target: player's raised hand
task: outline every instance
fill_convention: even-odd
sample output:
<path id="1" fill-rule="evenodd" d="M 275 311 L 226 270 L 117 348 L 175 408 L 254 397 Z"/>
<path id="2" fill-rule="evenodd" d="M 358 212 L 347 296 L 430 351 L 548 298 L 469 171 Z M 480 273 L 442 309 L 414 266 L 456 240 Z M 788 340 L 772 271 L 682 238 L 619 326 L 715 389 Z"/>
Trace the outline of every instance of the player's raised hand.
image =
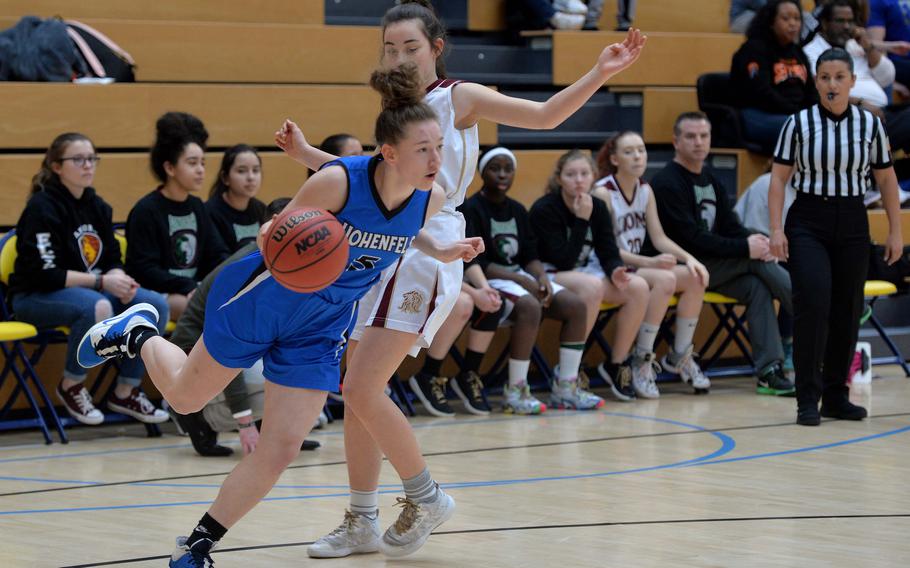
<path id="1" fill-rule="evenodd" d="M 640 29 L 632 28 L 629 31 L 624 41 L 620 43 L 615 43 L 608 46 L 603 50 L 598 59 L 597 64 L 597 68 L 603 77 L 604 81 L 630 66 L 638 59 L 645 44 L 647 37 L 641 33 Z"/>
<path id="2" fill-rule="evenodd" d="M 287 118 L 275 134 L 275 144 L 284 151 L 288 156 L 297 161 L 302 162 L 304 157 L 304 150 L 309 145 L 302 131 L 296 123 Z"/>

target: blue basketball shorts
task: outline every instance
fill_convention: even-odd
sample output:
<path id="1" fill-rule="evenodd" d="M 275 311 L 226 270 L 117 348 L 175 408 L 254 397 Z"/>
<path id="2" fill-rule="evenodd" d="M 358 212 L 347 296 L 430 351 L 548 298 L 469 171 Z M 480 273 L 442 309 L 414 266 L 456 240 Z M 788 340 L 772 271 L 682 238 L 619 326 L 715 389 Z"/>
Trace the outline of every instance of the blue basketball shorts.
<path id="1" fill-rule="evenodd" d="M 247 369 L 258 359 L 263 359 L 265 378 L 275 383 L 291 387 L 330 391 L 338 391 L 340 381 L 340 363 L 346 346 L 348 333 L 356 321 L 357 301 L 331 303 L 317 293 L 307 294 L 291 291 L 278 284 L 265 268 L 260 254 L 256 252 L 227 266 L 217 275 L 208 296 L 202 337 L 207 350 L 218 363 L 229 368 Z"/>

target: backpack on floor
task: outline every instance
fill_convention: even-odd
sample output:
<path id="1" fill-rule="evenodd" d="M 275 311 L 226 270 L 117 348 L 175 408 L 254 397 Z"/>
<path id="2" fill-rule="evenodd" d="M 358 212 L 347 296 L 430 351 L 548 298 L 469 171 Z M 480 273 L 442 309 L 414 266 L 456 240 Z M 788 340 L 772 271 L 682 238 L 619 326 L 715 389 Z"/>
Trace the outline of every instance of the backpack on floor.
<path id="1" fill-rule="evenodd" d="M 130 54 L 108 37 L 99 31 L 81 22 L 74 20 L 63 20 L 67 27 L 67 31 L 84 63 L 87 70 L 86 77 L 103 78 L 110 78 L 117 82 L 135 82 L 135 62 Z"/>

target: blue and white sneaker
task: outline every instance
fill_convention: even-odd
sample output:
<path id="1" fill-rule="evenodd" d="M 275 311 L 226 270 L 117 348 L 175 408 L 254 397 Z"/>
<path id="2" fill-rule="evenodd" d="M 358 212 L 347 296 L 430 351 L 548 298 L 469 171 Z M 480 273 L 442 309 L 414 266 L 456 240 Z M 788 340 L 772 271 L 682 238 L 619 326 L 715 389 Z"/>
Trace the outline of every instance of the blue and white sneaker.
<path id="1" fill-rule="evenodd" d="M 135 354 L 129 352 L 128 341 L 131 332 L 142 327 L 156 331 L 159 315 L 155 307 L 147 303 L 141 303 L 131 307 L 119 314 L 101 321 L 90 328 L 80 342 L 77 353 L 78 363 L 85 368 L 92 368 L 111 358 L 120 356 L 135 357 Z"/>
<path id="2" fill-rule="evenodd" d="M 209 553 L 216 548 L 218 543 L 212 543 L 212 541 L 207 539 L 202 539 L 198 541 L 191 547 L 186 546 L 187 537 L 181 536 L 176 539 L 177 548 L 172 554 L 169 563 L 169 568 L 210 568 L 215 565 Z"/>

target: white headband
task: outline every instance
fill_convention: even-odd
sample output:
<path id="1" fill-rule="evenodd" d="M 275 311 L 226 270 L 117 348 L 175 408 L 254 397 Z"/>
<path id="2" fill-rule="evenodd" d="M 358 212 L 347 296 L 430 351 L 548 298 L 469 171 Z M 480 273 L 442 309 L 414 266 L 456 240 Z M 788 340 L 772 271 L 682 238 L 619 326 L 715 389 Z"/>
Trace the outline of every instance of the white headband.
<path id="1" fill-rule="evenodd" d="M 515 155 L 508 149 L 504 147 L 495 147 L 484 154 L 480 160 L 478 166 L 478 170 L 481 174 L 489 161 L 498 156 L 506 156 L 511 160 L 515 169 L 517 169 L 517 160 Z"/>

